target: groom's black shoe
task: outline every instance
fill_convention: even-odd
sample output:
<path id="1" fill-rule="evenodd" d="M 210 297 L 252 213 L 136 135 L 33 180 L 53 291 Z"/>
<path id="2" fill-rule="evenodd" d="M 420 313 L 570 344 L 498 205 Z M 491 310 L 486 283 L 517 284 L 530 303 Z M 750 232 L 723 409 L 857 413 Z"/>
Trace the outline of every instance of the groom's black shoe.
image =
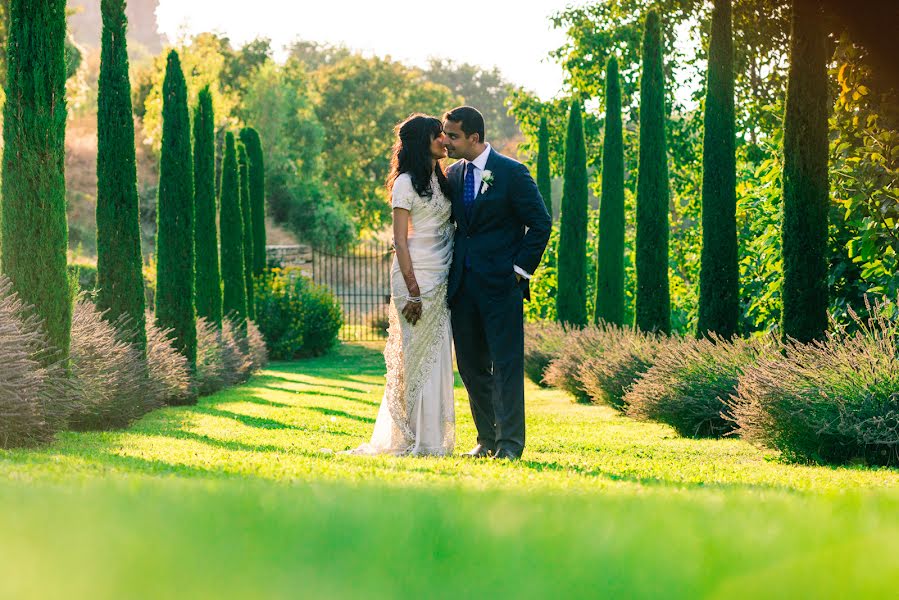
<path id="1" fill-rule="evenodd" d="M 472 458 L 488 458 L 493 456 L 494 450 L 489 448 L 482 444 L 478 444 L 474 449 L 469 452 L 462 454 L 463 457 Z"/>
<path id="2" fill-rule="evenodd" d="M 520 460 L 521 456 L 515 453 L 510 450 L 504 448 L 499 450 L 491 457 L 496 460 L 506 460 L 515 461 Z"/>

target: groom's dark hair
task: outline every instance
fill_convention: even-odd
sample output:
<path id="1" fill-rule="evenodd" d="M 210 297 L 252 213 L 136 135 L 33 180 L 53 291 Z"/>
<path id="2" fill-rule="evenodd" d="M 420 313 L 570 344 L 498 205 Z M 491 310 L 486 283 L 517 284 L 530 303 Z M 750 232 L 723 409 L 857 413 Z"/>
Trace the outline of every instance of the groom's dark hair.
<path id="1" fill-rule="evenodd" d="M 468 137 L 475 133 L 479 134 L 479 141 L 483 143 L 485 140 L 485 125 L 483 115 L 476 109 L 470 106 L 460 106 L 449 111 L 444 115 L 444 119 L 456 123 L 460 123 L 461 128 Z"/>

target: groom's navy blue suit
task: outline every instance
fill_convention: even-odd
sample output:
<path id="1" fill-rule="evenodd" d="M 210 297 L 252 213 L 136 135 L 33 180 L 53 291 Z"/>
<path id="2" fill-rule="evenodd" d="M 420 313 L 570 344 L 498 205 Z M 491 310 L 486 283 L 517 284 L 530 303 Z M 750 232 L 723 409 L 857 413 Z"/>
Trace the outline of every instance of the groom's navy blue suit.
<path id="1" fill-rule="evenodd" d="M 464 196 L 466 161 L 461 159 L 450 167 L 447 174 L 452 191 L 452 215 L 457 226 L 453 260 L 448 281 L 448 296 L 458 368 L 470 398 L 471 409 L 478 433 L 478 443 L 496 451 L 505 450 L 519 457 L 525 445 L 523 299 L 530 299 L 528 279 L 517 280 L 515 266 L 532 275 L 538 267 L 551 233 L 552 220 L 527 168 L 520 163 L 491 150 L 484 170 L 492 172 L 493 180 L 484 194 L 478 193 L 466 211 Z"/>

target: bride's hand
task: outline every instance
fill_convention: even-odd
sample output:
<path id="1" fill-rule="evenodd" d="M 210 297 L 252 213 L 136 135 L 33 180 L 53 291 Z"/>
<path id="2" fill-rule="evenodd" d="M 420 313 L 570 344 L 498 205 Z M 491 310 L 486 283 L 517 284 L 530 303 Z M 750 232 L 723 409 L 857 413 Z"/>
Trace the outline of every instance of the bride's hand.
<path id="1" fill-rule="evenodd" d="M 402 310 L 402 314 L 410 324 L 414 326 L 420 319 L 422 315 L 422 304 L 419 302 L 407 302 Z"/>

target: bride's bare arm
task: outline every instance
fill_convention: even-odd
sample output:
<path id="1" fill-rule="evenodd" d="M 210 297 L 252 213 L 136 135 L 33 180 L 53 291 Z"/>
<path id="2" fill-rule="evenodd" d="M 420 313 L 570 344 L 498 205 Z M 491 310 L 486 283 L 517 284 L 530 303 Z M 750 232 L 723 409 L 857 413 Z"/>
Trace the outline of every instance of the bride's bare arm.
<path id="1" fill-rule="evenodd" d="M 420 297 L 420 290 L 414 272 L 408 245 L 409 211 L 401 208 L 393 208 L 393 233 L 398 263 L 410 297 L 418 300 L 407 300 L 402 310 L 403 315 L 410 324 L 415 325 L 422 316 L 422 303 Z"/>

